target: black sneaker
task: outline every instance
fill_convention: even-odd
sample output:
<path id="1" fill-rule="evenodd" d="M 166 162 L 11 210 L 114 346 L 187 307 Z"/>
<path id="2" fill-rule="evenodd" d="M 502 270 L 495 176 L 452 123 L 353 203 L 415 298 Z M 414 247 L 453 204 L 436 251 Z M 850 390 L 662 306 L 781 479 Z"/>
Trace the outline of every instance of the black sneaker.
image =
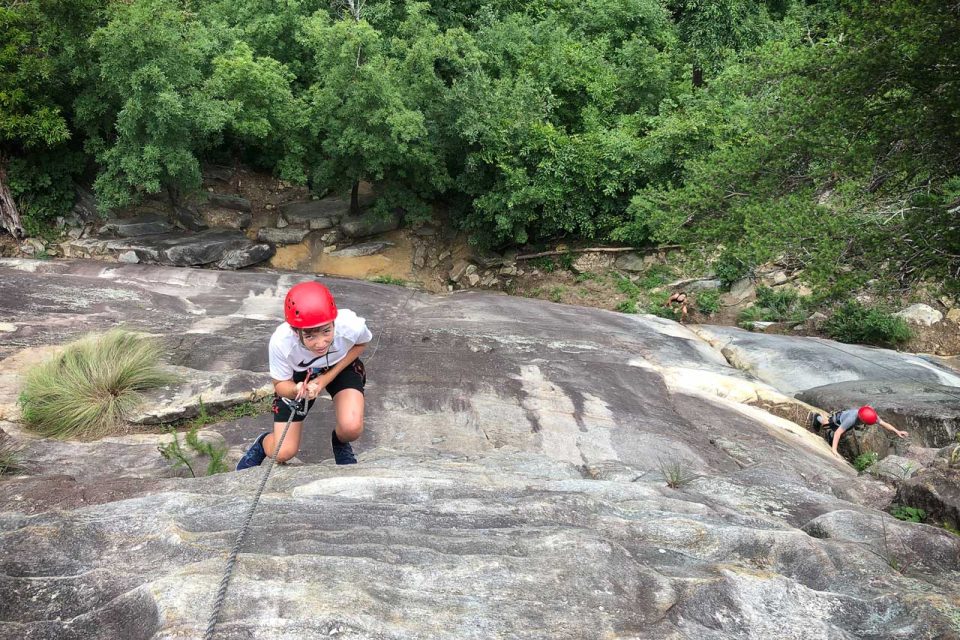
<path id="1" fill-rule="evenodd" d="M 340 442 L 336 435 L 335 431 L 332 431 L 331 437 L 332 447 L 336 464 L 341 465 L 356 464 L 357 460 L 350 443 L 344 443 Z"/>
<path id="2" fill-rule="evenodd" d="M 266 454 L 262 444 L 265 437 L 270 432 L 265 432 L 260 435 L 248 449 L 236 466 L 236 471 L 260 465 L 266 457 Z"/>

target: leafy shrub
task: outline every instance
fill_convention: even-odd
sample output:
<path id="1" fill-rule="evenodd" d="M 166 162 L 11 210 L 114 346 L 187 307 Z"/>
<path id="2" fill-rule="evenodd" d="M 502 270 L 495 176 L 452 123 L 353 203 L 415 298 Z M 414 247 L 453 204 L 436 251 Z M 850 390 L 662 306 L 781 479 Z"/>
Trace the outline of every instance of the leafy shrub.
<path id="1" fill-rule="evenodd" d="M 720 293 L 715 290 L 704 290 L 696 294 L 694 302 L 696 309 L 701 313 L 705 315 L 712 315 L 720 311 Z"/>
<path id="2" fill-rule="evenodd" d="M 757 298 L 754 305 L 743 310 L 738 318 L 739 322 L 764 321 L 780 322 L 785 321 L 800 321 L 805 317 L 810 298 L 801 296 L 793 289 L 774 289 L 769 287 L 759 286 L 757 290 Z"/>
<path id="3" fill-rule="evenodd" d="M 530 265 L 539 270 L 546 273 L 553 273 L 557 268 L 557 263 L 552 258 L 545 256 L 540 257 L 529 260 Z"/>
<path id="4" fill-rule="evenodd" d="M 657 265 L 646 271 L 637 284 L 641 289 L 650 290 L 665 284 L 672 272 L 669 267 L 662 265 Z"/>
<path id="5" fill-rule="evenodd" d="M 613 274 L 616 282 L 617 289 L 624 294 L 635 298 L 641 294 L 641 289 L 628 278 L 619 274 Z"/>
<path id="6" fill-rule="evenodd" d="M 900 505 L 893 505 L 889 513 L 899 520 L 918 523 L 923 521 L 926 516 L 924 509 Z"/>
<path id="7" fill-rule="evenodd" d="M 400 286 L 405 286 L 408 282 L 406 280 L 387 275 L 374 276 L 376 277 L 371 278 L 371 282 Z"/>
<path id="8" fill-rule="evenodd" d="M 716 278 L 720 280 L 721 284 L 724 289 L 729 289 L 732 284 L 750 273 L 750 269 L 748 265 L 738 258 L 728 252 L 724 252 L 713 265 Z"/>
<path id="9" fill-rule="evenodd" d="M 857 470 L 858 472 L 862 472 L 877 462 L 878 458 L 878 454 L 875 452 L 866 452 L 857 456 L 852 464 Z"/>
<path id="10" fill-rule="evenodd" d="M 619 312 L 626 313 L 634 314 L 638 313 L 638 309 L 636 301 L 631 299 L 619 303 L 616 307 L 615 310 Z"/>
<path id="11" fill-rule="evenodd" d="M 850 343 L 860 343 L 884 346 L 895 346 L 910 340 L 912 333 L 904 320 L 878 309 L 866 307 L 855 301 L 849 301 L 842 306 L 825 323 L 824 328 L 829 336 L 841 342 Z"/>
<path id="12" fill-rule="evenodd" d="M 165 385 L 176 379 L 159 366 L 161 347 L 155 341 L 118 328 L 102 335 L 89 336 L 66 346 L 60 355 L 35 366 L 27 372 L 19 400 L 25 426 L 45 436 L 59 438 L 96 438 L 116 431 L 141 401 L 140 391 Z"/>

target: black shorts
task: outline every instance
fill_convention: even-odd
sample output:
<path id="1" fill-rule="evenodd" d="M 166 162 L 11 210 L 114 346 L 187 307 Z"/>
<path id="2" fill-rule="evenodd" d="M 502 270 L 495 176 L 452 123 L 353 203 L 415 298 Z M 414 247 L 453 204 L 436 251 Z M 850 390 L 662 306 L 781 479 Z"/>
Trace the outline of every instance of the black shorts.
<path id="1" fill-rule="evenodd" d="M 355 389 L 363 393 L 366 381 L 365 367 L 362 361 L 358 358 L 345 368 L 326 386 L 326 390 L 332 398 L 343 389 Z M 275 394 L 273 404 L 274 422 L 285 422 L 290 419 L 292 409 L 289 403 Z M 312 400 L 307 403 L 306 411 L 298 410 L 295 420 L 302 420 L 316 400 Z M 333 367 L 311 368 L 311 379 L 328 371 Z M 307 371 L 295 372 L 292 378 L 294 382 L 302 382 L 307 377 Z"/>

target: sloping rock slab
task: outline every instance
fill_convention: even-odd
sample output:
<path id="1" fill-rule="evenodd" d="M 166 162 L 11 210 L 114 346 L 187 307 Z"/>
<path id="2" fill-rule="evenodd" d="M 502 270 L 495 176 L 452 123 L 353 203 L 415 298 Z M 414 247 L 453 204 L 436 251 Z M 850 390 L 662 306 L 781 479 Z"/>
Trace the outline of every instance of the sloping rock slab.
<path id="1" fill-rule="evenodd" d="M 788 395 L 829 384 L 854 380 L 907 380 L 923 384 L 930 383 L 960 387 L 960 375 L 940 365 L 918 356 L 885 349 L 840 343 L 825 339 L 754 333 L 731 327 L 705 325 L 694 329 L 698 334 L 719 349 L 731 364 L 750 373 Z"/>
<path id="2" fill-rule="evenodd" d="M 865 527 L 872 517 L 846 510 L 820 516 L 815 537 L 746 508 L 714 511 L 692 495 L 667 489 L 659 482 L 615 482 L 584 479 L 576 467 L 525 454 L 496 453 L 478 458 L 443 456 L 383 456 L 345 470 L 331 465 L 276 469 L 246 539 L 219 620 L 218 631 L 224 638 L 309 638 L 333 636 L 406 640 L 425 638 L 570 640 L 584 638 L 731 638 L 952 637 L 950 586 L 923 582 L 930 565 L 956 570 L 960 540 L 928 526 L 890 523 L 891 530 L 911 545 L 912 577 L 895 572 L 876 551 L 879 532 Z M 229 551 L 260 478 L 259 469 L 197 480 L 165 480 L 124 501 L 28 517 L 8 512 L 0 520 L 0 636 L 97 640 L 202 637 Z"/>
<path id="3" fill-rule="evenodd" d="M 831 411 L 868 404 L 876 408 L 881 417 L 902 429 L 909 431 L 913 442 L 928 447 L 943 447 L 955 441 L 960 429 L 960 388 L 930 383 L 926 384 L 895 380 L 859 380 L 832 384 L 806 390 L 796 394 L 797 398 L 818 407 Z"/>
<path id="4" fill-rule="evenodd" d="M 176 384 L 144 392 L 144 406 L 130 418 L 130 422 L 136 424 L 161 424 L 198 415 L 200 402 L 211 412 L 250 400 L 255 400 L 273 392 L 273 387 L 263 374 L 244 371 L 211 372 L 170 365 L 170 370 L 180 378 Z"/>
<path id="5" fill-rule="evenodd" d="M 64 243 L 73 251 L 81 251 L 93 255 L 110 255 L 116 257 L 127 251 L 133 251 L 141 262 L 171 266 L 191 266 L 204 265 L 220 261 L 231 251 L 248 249 L 256 245 L 239 231 L 230 230 L 209 230 L 187 234 L 177 233 L 160 234 L 126 239 L 111 240 L 96 238 L 86 238 Z"/>

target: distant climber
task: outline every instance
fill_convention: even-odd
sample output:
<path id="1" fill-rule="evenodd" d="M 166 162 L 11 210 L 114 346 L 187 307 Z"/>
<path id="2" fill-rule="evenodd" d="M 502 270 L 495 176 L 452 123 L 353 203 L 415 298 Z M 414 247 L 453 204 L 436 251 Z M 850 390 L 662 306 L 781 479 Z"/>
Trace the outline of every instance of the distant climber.
<path id="1" fill-rule="evenodd" d="M 682 324 L 687 319 L 688 309 L 687 293 L 683 291 L 673 293 L 665 303 L 664 306 L 675 311 L 679 308 L 680 315 L 679 320 Z"/>
<path id="2" fill-rule="evenodd" d="M 900 430 L 889 423 L 881 419 L 873 408 L 865 405 L 861 407 L 838 411 L 830 415 L 812 414 L 812 422 L 814 427 L 819 430 L 825 428 L 824 437 L 831 446 L 834 453 L 839 455 L 838 448 L 841 438 L 851 431 L 871 425 L 877 424 L 901 438 L 906 438 L 909 432 Z"/>

